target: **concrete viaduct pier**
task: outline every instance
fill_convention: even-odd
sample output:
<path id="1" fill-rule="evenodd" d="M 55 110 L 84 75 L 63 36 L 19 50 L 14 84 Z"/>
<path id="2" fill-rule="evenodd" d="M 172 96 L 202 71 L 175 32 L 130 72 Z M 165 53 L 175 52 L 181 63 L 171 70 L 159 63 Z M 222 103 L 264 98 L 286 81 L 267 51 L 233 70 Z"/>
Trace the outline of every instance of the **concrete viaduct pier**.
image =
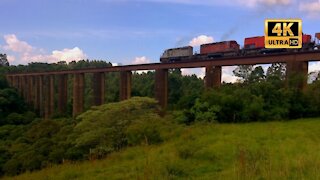
<path id="1" fill-rule="evenodd" d="M 287 63 L 287 85 L 302 90 L 306 88 L 307 84 L 308 66 L 308 62 L 313 61 L 320 61 L 320 50 L 314 50 L 316 51 L 264 55 L 233 57 L 214 59 L 207 58 L 206 56 L 195 56 L 193 60 L 168 63 L 158 63 L 134 65 L 119 66 L 100 68 L 96 68 L 73 70 L 56 71 L 48 72 L 33 72 L 27 73 L 7 74 L 7 78 L 9 85 L 16 88 L 21 96 L 25 99 L 27 103 L 35 109 L 43 118 L 49 118 L 56 113 L 64 114 L 67 108 L 68 91 L 72 92 L 72 103 L 73 117 L 75 117 L 84 111 L 85 74 L 92 74 L 92 80 L 93 100 L 92 105 L 100 105 L 105 103 L 105 88 L 108 84 L 106 77 L 106 73 L 111 72 L 120 72 L 119 93 L 120 100 L 125 100 L 131 97 L 132 71 L 145 70 L 155 70 L 155 97 L 162 108 L 166 108 L 168 103 L 168 69 L 183 68 L 196 68 L 205 67 L 205 89 L 215 88 L 219 88 L 221 84 L 221 71 L 223 66 L 246 65 L 250 65 L 276 63 Z M 68 82 L 72 82 L 72 89 L 68 88 Z"/>

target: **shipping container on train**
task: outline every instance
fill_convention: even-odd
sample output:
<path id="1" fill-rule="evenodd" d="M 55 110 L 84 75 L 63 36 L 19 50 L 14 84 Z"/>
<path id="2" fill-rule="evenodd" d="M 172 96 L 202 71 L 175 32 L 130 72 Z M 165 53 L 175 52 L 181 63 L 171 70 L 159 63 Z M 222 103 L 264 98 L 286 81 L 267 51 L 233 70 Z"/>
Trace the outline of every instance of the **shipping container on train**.
<path id="1" fill-rule="evenodd" d="M 302 39 L 302 49 L 300 50 L 304 51 L 306 50 L 310 50 L 314 49 L 315 42 L 313 41 L 312 40 L 312 36 L 307 34 L 303 34 Z"/>
<path id="2" fill-rule="evenodd" d="M 254 37 L 249 37 L 245 38 L 244 43 L 244 47 L 242 51 L 244 56 L 245 55 L 259 54 L 261 49 L 265 49 L 265 40 L 264 36 L 258 36 Z"/>
<path id="3" fill-rule="evenodd" d="M 216 42 L 214 43 L 204 44 L 200 46 L 200 54 L 207 54 L 208 57 L 211 58 L 229 56 L 235 56 L 239 55 L 240 47 L 240 45 L 235 41 L 233 40 L 231 41 Z"/>
<path id="4" fill-rule="evenodd" d="M 161 62 L 172 62 L 179 61 L 183 58 L 189 57 L 193 55 L 193 47 L 191 46 L 187 46 L 183 47 L 175 48 L 165 50 L 160 59 Z"/>

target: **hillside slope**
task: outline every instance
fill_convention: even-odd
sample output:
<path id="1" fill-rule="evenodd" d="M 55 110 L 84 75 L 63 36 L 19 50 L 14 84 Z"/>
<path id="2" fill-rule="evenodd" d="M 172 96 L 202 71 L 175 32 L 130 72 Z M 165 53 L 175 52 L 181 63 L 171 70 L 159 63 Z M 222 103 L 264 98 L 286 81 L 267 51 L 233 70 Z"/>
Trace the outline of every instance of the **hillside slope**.
<path id="1" fill-rule="evenodd" d="M 305 119 L 283 122 L 252 123 L 244 124 L 200 124 L 184 127 L 179 127 L 171 133 L 171 138 L 159 145 L 131 147 L 116 153 L 113 153 L 103 160 L 87 161 L 80 163 L 67 163 L 49 168 L 36 172 L 23 174 L 13 178 L 18 180 L 23 179 L 141 179 L 213 179 L 320 179 L 320 133 L 320 119 Z M 8 177 L 6 179 L 12 179 Z"/>

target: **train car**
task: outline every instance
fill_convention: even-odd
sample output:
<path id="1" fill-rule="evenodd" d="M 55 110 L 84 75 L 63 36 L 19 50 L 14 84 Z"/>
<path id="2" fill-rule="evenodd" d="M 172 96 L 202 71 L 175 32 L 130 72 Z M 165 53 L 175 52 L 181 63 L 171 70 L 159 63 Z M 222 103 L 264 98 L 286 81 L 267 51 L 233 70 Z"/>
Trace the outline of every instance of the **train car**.
<path id="1" fill-rule="evenodd" d="M 240 50 L 240 46 L 236 41 L 232 40 L 233 41 L 228 41 L 218 42 L 214 43 L 204 44 L 200 46 L 200 53 L 201 55 L 206 54 L 210 58 L 218 57 L 231 56 L 235 56 L 239 55 Z"/>
<path id="2" fill-rule="evenodd" d="M 316 42 L 317 40 L 319 44 L 320 38 L 320 33 L 316 33 L 315 36 L 315 38 L 317 39 Z"/>
<path id="3" fill-rule="evenodd" d="M 242 51 L 242 54 L 245 55 L 260 54 L 262 49 L 265 49 L 265 40 L 264 36 L 257 36 L 255 37 L 251 37 L 245 38 L 244 43 L 244 47 Z"/>
<path id="4" fill-rule="evenodd" d="M 244 48 L 247 49 L 261 49 L 265 47 L 265 40 L 264 36 L 255 36 L 257 37 L 253 37 L 245 38 L 244 44 Z"/>
<path id="5" fill-rule="evenodd" d="M 193 55 L 193 47 L 191 46 L 186 46 L 184 47 L 174 48 L 165 50 L 160 59 L 161 62 L 169 62 L 180 61 L 181 59 L 185 57 L 189 57 Z"/>
<path id="6" fill-rule="evenodd" d="M 315 46 L 319 51 L 320 49 L 320 33 L 316 33 L 315 36 Z"/>
<path id="7" fill-rule="evenodd" d="M 265 46 L 265 40 L 264 36 L 255 36 L 257 37 L 253 37 L 245 38 L 244 45 L 242 52 L 243 55 L 250 55 L 255 54 L 253 55 L 261 54 L 265 54 L 274 53 L 285 52 L 289 50 L 285 48 L 275 49 L 266 49 Z M 311 35 L 305 34 L 303 34 L 302 37 L 302 51 L 311 49 L 314 47 L 314 43 L 311 40 Z"/>
<path id="8" fill-rule="evenodd" d="M 314 47 L 314 42 L 312 40 L 312 36 L 307 34 L 303 34 L 302 39 L 302 49 L 303 51 L 308 50 L 312 50 Z"/>

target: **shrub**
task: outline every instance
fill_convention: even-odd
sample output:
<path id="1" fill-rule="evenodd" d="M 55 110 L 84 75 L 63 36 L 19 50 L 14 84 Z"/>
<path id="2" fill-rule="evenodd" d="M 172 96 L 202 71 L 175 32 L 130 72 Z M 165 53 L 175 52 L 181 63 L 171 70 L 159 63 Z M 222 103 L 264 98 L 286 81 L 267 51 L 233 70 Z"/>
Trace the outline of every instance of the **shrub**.
<path id="1" fill-rule="evenodd" d="M 153 99 L 149 98 L 135 97 L 128 100 L 117 103 L 112 103 L 94 107 L 90 110 L 80 115 L 77 119 L 79 122 L 76 126 L 73 133 L 74 138 L 73 146 L 84 150 L 92 156 L 101 157 L 102 154 L 105 155 L 110 152 L 119 150 L 128 145 L 133 145 L 140 144 L 143 142 L 150 144 L 161 142 L 161 138 L 159 130 L 159 126 L 160 118 L 158 114 L 159 110 L 157 102 Z"/>
<path id="2" fill-rule="evenodd" d="M 153 144 L 160 143 L 162 140 L 160 133 L 161 124 L 161 120 L 158 115 L 152 114 L 148 114 L 150 115 L 146 115 L 142 118 L 132 122 L 128 127 L 126 131 L 126 135 L 128 140 L 128 144 L 130 145 L 149 144 Z"/>

